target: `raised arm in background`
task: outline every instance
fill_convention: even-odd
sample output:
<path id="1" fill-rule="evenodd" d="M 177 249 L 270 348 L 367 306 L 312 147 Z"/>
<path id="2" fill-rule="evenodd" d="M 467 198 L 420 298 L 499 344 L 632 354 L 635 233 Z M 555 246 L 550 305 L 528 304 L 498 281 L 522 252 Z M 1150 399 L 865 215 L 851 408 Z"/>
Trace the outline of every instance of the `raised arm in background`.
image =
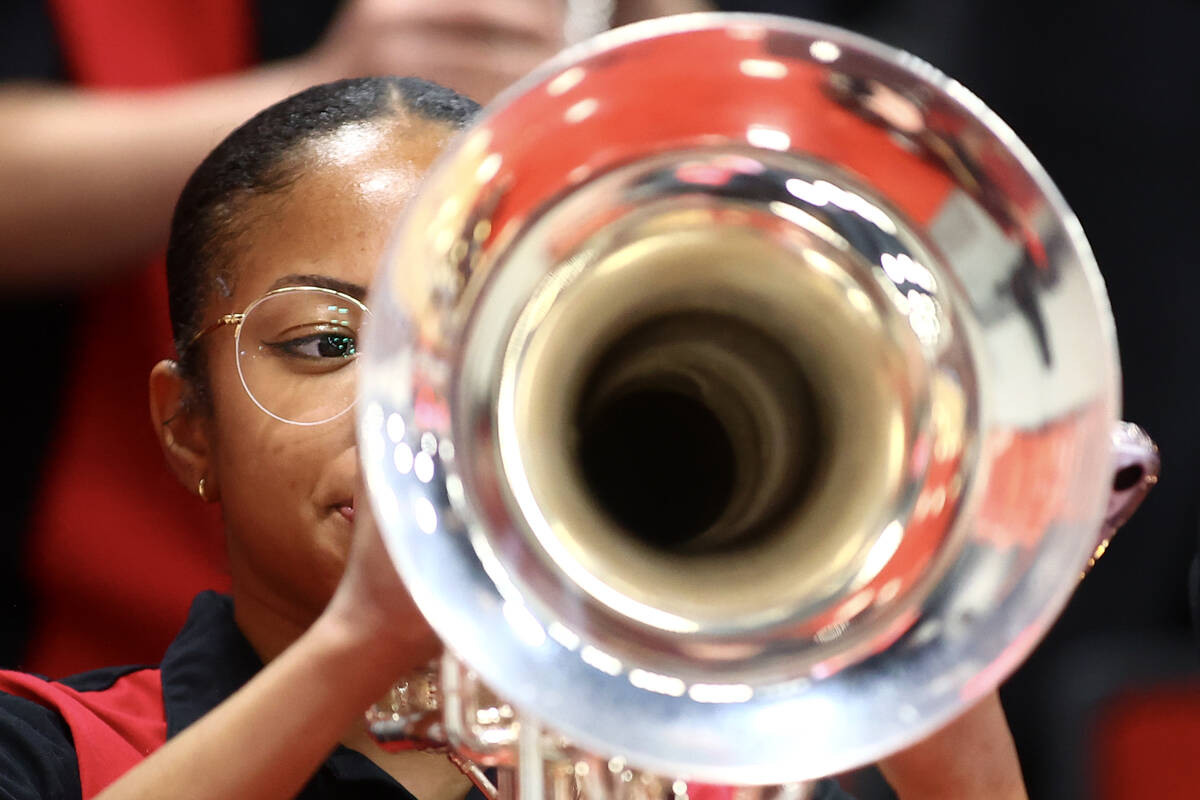
<path id="1" fill-rule="evenodd" d="M 350 0 L 338 13 L 321 41 L 302 56 L 233 75 L 161 91 L 98 91 L 40 84 L 0 84 L 0 291 L 76 286 L 125 268 L 164 245 L 172 207 L 186 177 L 205 154 L 232 129 L 264 107 L 307 86 L 349 76 L 391 74 L 427 77 L 484 103 L 563 46 L 564 2 L 555 0 Z M 615 22 L 707 8 L 703 0 L 629 0 L 617 4 Z"/>

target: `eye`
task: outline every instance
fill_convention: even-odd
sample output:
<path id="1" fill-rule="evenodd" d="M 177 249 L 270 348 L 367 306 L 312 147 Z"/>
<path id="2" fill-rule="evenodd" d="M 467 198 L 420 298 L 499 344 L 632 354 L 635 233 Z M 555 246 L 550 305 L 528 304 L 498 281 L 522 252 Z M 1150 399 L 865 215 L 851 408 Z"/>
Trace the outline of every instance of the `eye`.
<path id="1" fill-rule="evenodd" d="M 357 345 L 356 338 L 352 333 L 344 331 L 333 331 L 329 332 L 321 332 L 263 343 L 281 356 L 317 361 L 329 359 L 344 360 L 357 356 Z"/>

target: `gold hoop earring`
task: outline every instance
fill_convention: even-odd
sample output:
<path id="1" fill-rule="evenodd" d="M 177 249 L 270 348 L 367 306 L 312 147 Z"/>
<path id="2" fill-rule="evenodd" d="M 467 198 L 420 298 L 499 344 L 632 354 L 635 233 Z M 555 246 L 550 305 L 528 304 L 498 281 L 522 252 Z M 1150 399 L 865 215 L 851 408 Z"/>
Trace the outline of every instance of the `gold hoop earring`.
<path id="1" fill-rule="evenodd" d="M 200 478 L 198 485 L 198 493 L 200 498 L 207 503 L 213 501 L 207 494 L 206 478 Z"/>

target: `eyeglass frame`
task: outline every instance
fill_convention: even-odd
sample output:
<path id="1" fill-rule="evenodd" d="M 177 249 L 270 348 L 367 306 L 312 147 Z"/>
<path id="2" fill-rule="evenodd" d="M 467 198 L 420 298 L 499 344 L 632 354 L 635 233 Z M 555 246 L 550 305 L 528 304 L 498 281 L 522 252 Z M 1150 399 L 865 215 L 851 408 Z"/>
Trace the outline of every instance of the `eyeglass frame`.
<path id="1" fill-rule="evenodd" d="M 259 304 L 272 297 L 284 294 L 305 291 L 316 291 L 335 296 L 357 306 L 366 314 L 368 319 L 373 316 L 368 306 L 357 298 L 344 292 L 325 287 L 312 285 L 291 285 L 277 288 L 267 292 L 254 300 L 240 313 L 226 314 L 195 334 L 183 347 L 183 353 L 188 352 L 201 338 L 228 325 L 236 325 L 234 332 L 235 362 L 237 367 L 240 382 L 247 396 L 265 414 L 283 423 L 308 427 L 324 424 L 340 418 L 357 404 L 357 397 L 343 410 L 323 420 L 312 422 L 300 422 L 282 417 L 266 408 L 249 389 L 237 351 L 237 345 L 244 320 Z"/>

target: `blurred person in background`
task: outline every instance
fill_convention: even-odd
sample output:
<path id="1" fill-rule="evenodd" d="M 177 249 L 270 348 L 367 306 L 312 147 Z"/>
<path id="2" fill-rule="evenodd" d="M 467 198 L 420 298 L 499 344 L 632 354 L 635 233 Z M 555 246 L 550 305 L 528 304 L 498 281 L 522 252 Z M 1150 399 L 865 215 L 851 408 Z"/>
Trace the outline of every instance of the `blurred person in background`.
<path id="1" fill-rule="evenodd" d="M 10 465 L 0 560 L 0 608 L 4 608 L 0 664 L 58 676 L 105 664 L 156 661 L 184 618 L 196 591 L 228 585 L 218 516 L 165 475 L 145 416 L 144 381 L 149 366 L 172 352 L 160 258 L 173 205 L 189 172 L 223 136 L 262 107 L 307 86 L 350 75 L 401 74 L 429 77 L 484 102 L 564 46 L 564 0 L 312 0 L 216 0 L 199 4 L 156 0 L 8 0 L 0 11 L 0 240 L 0 302 L 9 325 L 38 350 L 0 402 L 9 421 L 5 452 L 18 455 Z M 704 7 L 698 0 L 634 0 L 616 5 L 614 23 Z"/>

